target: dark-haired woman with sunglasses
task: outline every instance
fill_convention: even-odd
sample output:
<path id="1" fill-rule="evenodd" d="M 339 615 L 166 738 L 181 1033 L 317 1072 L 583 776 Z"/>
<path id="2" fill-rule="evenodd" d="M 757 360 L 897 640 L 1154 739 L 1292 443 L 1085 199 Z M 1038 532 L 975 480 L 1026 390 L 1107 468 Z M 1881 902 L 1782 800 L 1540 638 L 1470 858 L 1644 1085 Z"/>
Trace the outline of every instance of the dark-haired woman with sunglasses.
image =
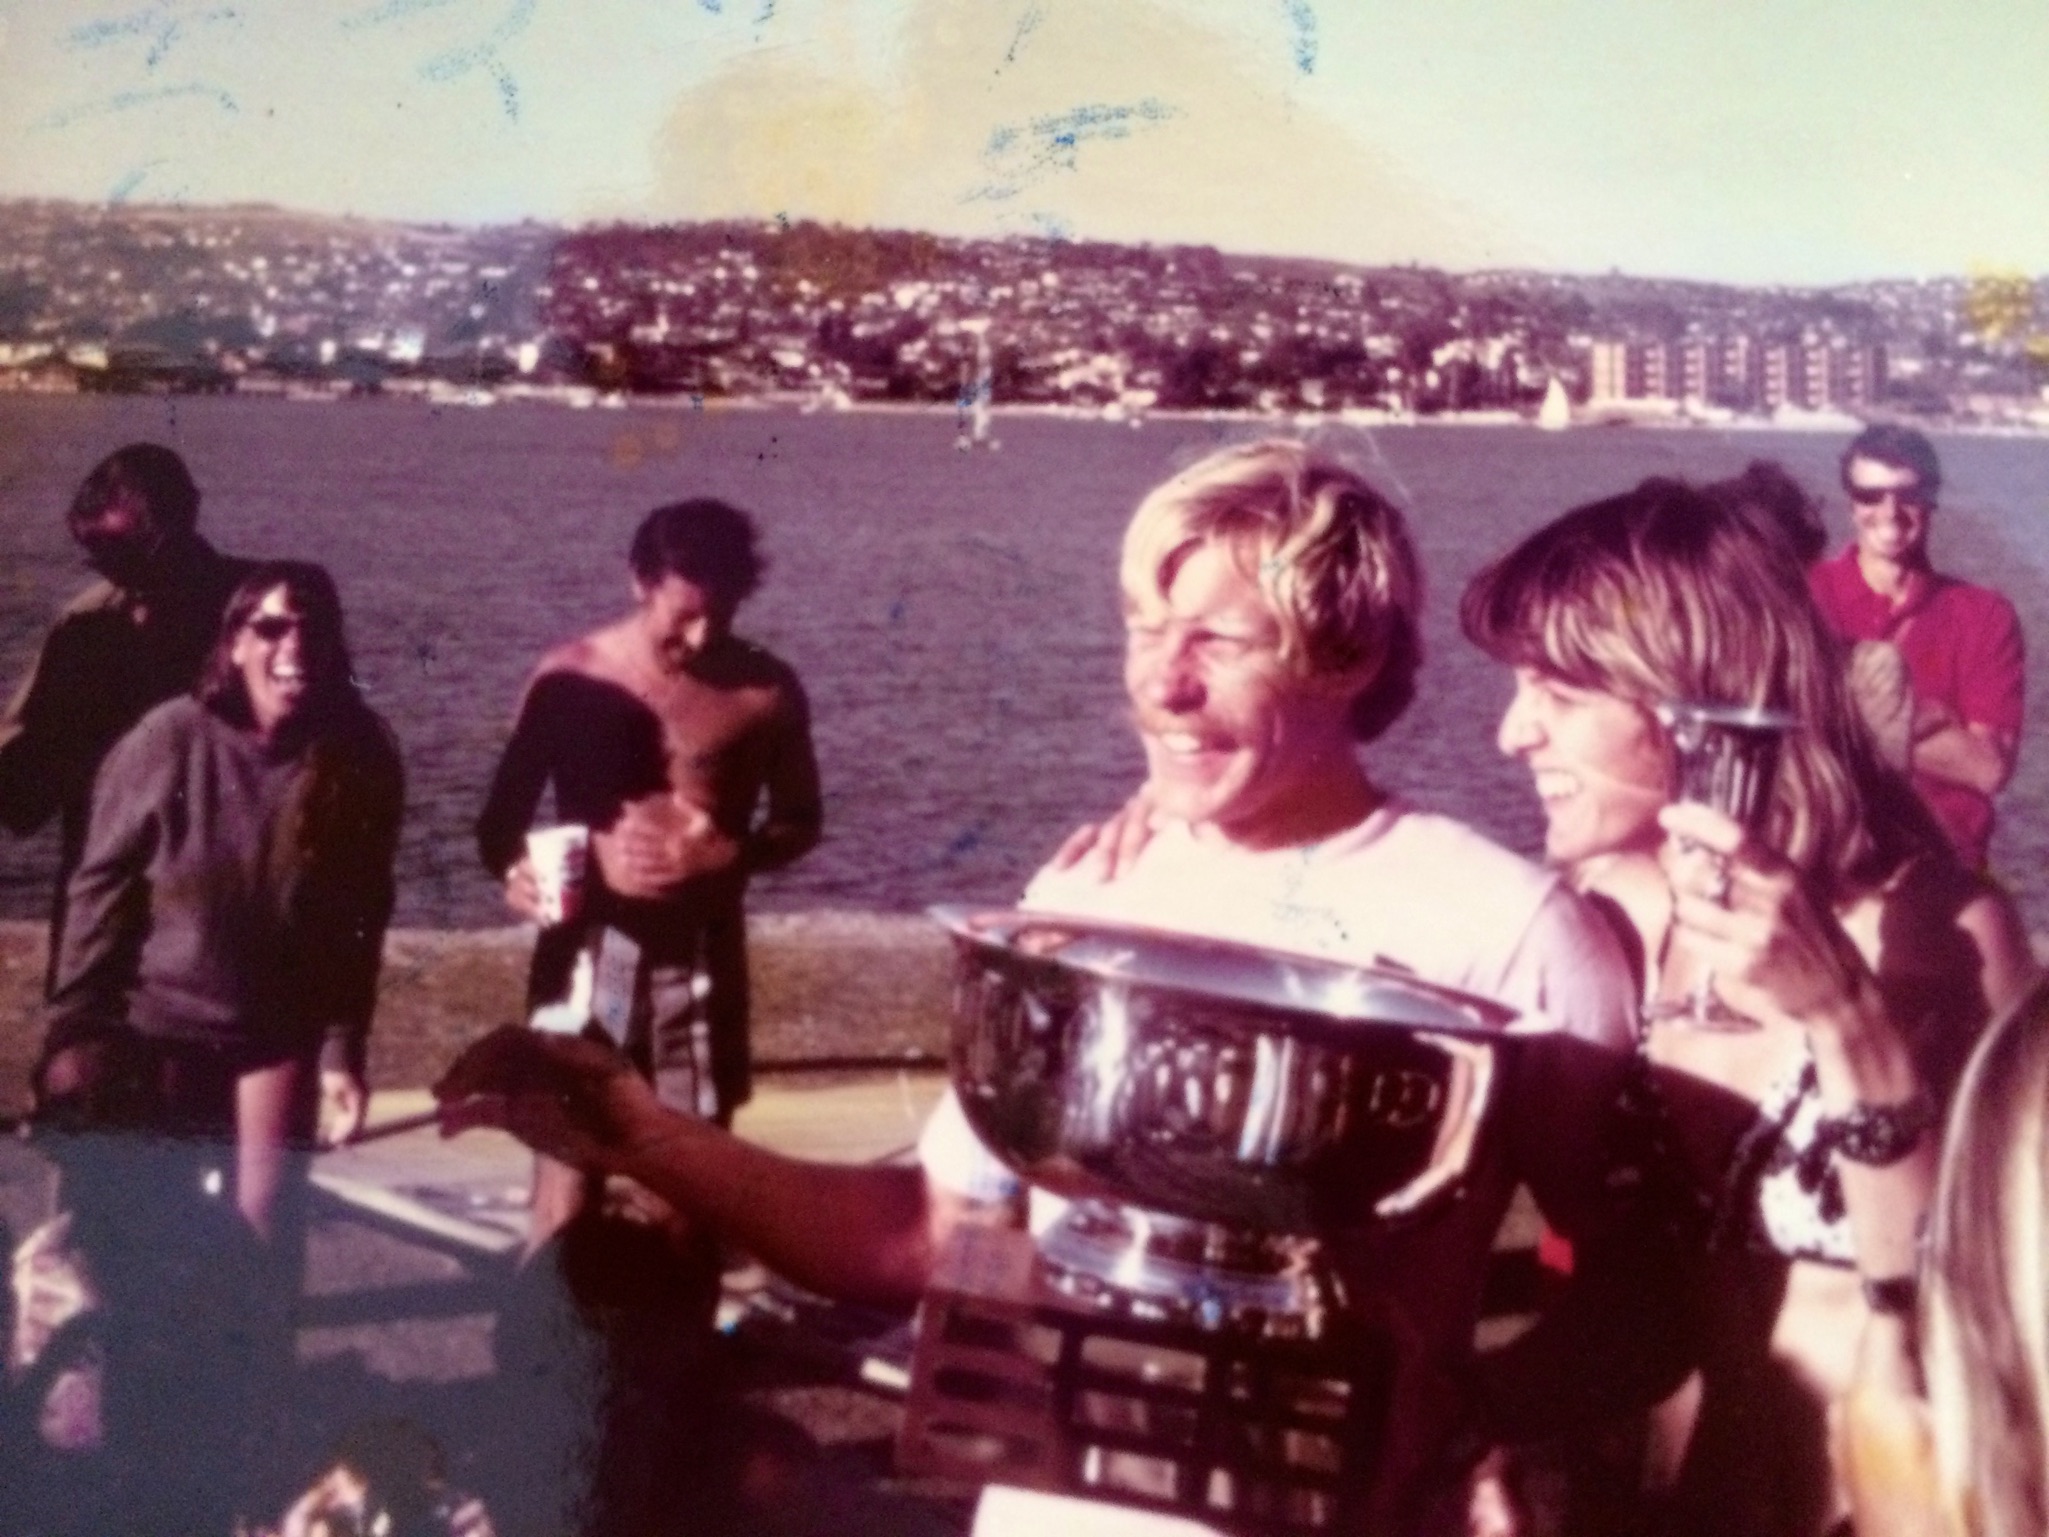
<path id="1" fill-rule="evenodd" d="M 121 1150 L 66 1173 L 67 1205 L 123 1273 L 101 1278 L 146 1325 L 179 1285 L 144 1249 L 184 1250 L 195 1229 L 214 1234 L 217 1272 L 231 1253 L 246 1259 L 257 1285 L 237 1334 L 251 1383 L 278 1369 L 303 1263 L 304 1156 L 316 1138 L 341 1142 L 360 1131 L 368 1104 L 363 1064 L 385 930 L 394 901 L 393 866 L 403 800 L 401 765 L 392 735 L 353 685 L 338 593 L 326 570 L 303 562 L 261 564 L 235 589 L 194 695 L 158 706 L 113 748 L 98 774 L 83 857 L 69 884 L 70 919 L 56 959 L 45 1050 L 36 1078 L 38 1113 L 47 1126 L 149 1133 L 145 1138 L 75 1139 Z"/>

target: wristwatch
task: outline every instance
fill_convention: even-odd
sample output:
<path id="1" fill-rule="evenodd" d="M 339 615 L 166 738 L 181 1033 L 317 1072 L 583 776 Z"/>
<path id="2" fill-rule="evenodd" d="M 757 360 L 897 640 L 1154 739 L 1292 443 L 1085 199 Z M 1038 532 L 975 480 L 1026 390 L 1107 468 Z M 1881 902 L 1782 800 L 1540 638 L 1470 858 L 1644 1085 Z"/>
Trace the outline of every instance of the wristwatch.
<path id="1" fill-rule="evenodd" d="M 1842 1158 L 1865 1166 L 1884 1167 L 1898 1162 L 1910 1154 L 1938 1120 L 1934 1102 L 1925 1090 L 1917 1090 L 1910 1098 L 1897 1104 L 1877 1106 L 1859 1103 L 1843 1116 L 1822 1118 L 1817 1127 L 1817 1140 L 1826 1142 Z"/>

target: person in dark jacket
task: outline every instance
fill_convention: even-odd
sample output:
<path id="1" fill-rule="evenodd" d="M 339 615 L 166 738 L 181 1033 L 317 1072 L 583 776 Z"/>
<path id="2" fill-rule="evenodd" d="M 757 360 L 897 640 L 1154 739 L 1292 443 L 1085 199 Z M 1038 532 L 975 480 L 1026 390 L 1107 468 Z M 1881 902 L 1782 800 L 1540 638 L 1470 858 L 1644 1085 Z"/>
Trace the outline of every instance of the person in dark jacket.
<path id="1" fill-rule="evenodd" d="M 105 754 L 151 708 L 190 689 L 216 635 L 224 602 L 250 565 L 217 552 L 195 531 L 200 495 L 186 464 L 174 450 L 145 441 L 120 448 L 94 467 L 75 493 L 67 515 L 69 531 L 100 578 L 65 607 L 0 719 L 0 827 L 30 835 L 57 819 L 61 839 L 52 906 L 50 954 L 54 958 L 61 944 L 66 889 L 83 847 L 93 778 Z"/>

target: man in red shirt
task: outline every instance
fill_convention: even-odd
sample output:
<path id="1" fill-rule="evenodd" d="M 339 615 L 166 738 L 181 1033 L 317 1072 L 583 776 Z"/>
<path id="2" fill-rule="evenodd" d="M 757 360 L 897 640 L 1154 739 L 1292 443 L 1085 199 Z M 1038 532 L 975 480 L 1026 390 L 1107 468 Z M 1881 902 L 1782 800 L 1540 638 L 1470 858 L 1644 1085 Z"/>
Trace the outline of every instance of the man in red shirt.
<path id="1" fill-rule="evenodd" d="M 1899 648 L 1913 691 L 1909 767 L 1914 786 L 1972 869 L 1984 867 L 1994 816 L 1991 798 L 2007 783 L 2015 767 L 2023 716 L 2023 636 L 2016 612 L 2004 595 L 1939 573 L 1931 565 L 1926 547 L 1942 475 L 1930 440 L 1912 428 L 1883 423 L 1864 429 L 1846 448 L 1841 463 L 1842 484 L 1850 499 L 1855 540 L 1841 555 L 1813 566 L 1809 578 L 1817 604 L 1834 629 L 1852 641 L 1886 640 Z"/>

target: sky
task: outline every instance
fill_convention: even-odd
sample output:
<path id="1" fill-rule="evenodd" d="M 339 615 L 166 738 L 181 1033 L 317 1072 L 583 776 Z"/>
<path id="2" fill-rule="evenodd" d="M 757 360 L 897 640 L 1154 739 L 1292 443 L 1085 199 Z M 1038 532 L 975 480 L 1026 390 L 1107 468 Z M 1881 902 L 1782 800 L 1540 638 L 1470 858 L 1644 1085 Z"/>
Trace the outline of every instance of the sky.
<path id="1" fill-rule="evenodd" d="M 782 216 L 973 235 L 1023 232 L 1452 267 L 1516 267 L 1794 285 L 2014 270 L 2049 274 L 2049 4 L 2035 0 L 1122 0 L 0 0 L 0 195 L 208 205 L 241 201 L 404 220 L 580 222 Z"/>

